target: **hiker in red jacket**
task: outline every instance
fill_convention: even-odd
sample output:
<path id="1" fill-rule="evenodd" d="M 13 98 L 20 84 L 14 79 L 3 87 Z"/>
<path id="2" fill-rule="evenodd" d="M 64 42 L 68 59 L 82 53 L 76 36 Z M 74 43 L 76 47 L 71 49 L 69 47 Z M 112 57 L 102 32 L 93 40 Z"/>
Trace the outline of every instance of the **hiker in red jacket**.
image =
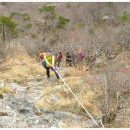
<path id="1" fill-rule="evenodd" d="M 79 49 L 76 54 L 76 58 L 77 62 L 82 62 L 85 57 L 84 53 L 82 49 Z"/>
<path id="2" fill-rule="evenodd" d="M 62 59 L 62 55 L 61 51 L 58 51 L 55 56 L 56 57 L 55 64 L 56 65 L 57 63 L 58 66 L 58 68 Z"/>
<path id="3" fill-rule="evenodd" d="M 38 61 L 42 61 L 44 59 L 44 55 L 48 52 L 46 51 L 42 52 L 44 53 L 39 53 L 38 56 L 39 60 L 38 58 Z"/>

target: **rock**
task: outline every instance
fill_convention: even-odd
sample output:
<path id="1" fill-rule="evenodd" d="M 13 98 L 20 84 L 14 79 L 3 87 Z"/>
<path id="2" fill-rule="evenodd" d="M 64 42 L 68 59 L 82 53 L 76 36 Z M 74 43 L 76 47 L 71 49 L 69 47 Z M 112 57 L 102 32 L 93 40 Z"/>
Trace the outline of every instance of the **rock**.
<path id="1" fill-rule="evenodd" d="M 40 115 L 36 115 L 37 112 L 38 114 L 38 110 L 32 104 L 28 102 L 24 99 L 19 99 L 12 96 L 10 96 L 0 104 L 0 113 L 2 108 L 4 110 L 6 111 L 2 111 L 3 116 L 0 116 L 0 127 L 3 128 L 39 128 L 61 128 L 65 126 L 65 122 L 68 122 L 74 126 L 76 126 L 78 122 L 79 124 L 80 118 L 80 116 L 68 112 L 54 111 L 42 111 Z M 13 105 L 12 103 L 13 101 Z M 11 113 L 13 114 L 10 114 Z"/>
<path id="2" fill-rule="evenodd" d="M 41 81 L 43 79 L 43 75 L 37 75 L 36 79 L 37 77 L 37 81 Z"/>
<path id="3" fill-rule="evenodd" d="M 0 99 L 0 127 L 3 128 L 49 128 L 62 128 L 66 126 L 66 122 L 68 122 L 74 127 L 80 124 L 81 122 L 81 116 L 67 112 L 59 111 L 49 111 L 41 110 L 37 109 L 34 105 L 35 101 L 40 99 L 43 94 L 41 90 L 45 87 L 47 87 L 43 85 L 51 85 L 51 83 L 40 81 L 35 80 L 34 77 L 31 77 L 27 83 L 27 84 L 24 85 L 30 85 L 31 89 L 31 91 L 27 91 L 25 87 L 20 85 L 16 83 L 9 83 L 8 85 L 11 90 L 14 90 L 19 91 L 14 95 L 9 95 L 7 94 L 3 96 L 3 99 Z M 53 87 L 53 90 L 48 99 L 47 97 L 47 99 L 50 103 L 54 103 L 60 99 L 54 95 L 53 96 L 53 92 L 61 91 L 59 90 L 62 89 L 62 85 L 57 85 Z M 92 126 L 91 121 L 87 123 L 85 122 L 86 128 L 88 124 L 89 123 L 90 125 L 89 124 L 90 128 Z M 82 79 L 78 81 L 80 82 L 75 82 L 78 84 L 82 84 L 83 80 Z M 84 128 L 84 123 L 83 126 Z"/>
<path id="4" fill-rule="evenodd" d="M 14 117 L 7 117 L 1 118 L 0 116 L 0 126 L 3 128 L 21 128 L 19 127 L 24 128 L 28 127 L 28 126 L 27 122 L 23 119 L 25 118 L 16 117 L 18 118 Z"/>
<path id="5" fill-rule="evenodd" d="M 94 62 L 94 66 L 97 67 L 103 67 L 105 64 L 102 59 L 96 59 Z"/>
<path id="6" fill-rule="evenodd" d="M 31 76 L 27 77 L 26 81 L 29 82 L 31 81 L 35 81 L 36 80 L 34 76 Z"/>
<path id="7" fill-rule="evenodd" d="M 85 122 L 86 124 L 85 128 L 86 127 L 89 128 L 93 128 L 95 125 L 95 123 L 90 119 Z"/>
<path id="8" fill-rule="evenodd" d="M 79 122 L 80 118 L 78 115 L 67 112 L 55 111 L 56 112 L 52 111 L 45 111 L 44 114 L 44 118 L 50 121 L 51 122 L 56 122 L 54 123 L 58 122 L 59 124 L 59 120 L 62 125 L 62 123 L 67 121 L 71 123 L 76 124 L 78 120 Z"/>
<path id="9" fill-rule="evenodd" d="M 37 112 L 39 112 L 39 110 L 34 107 L 33 104 L 27 101 L 26 98 L 17 98 L 12 96 L 8 96 L 8 98 L 6 100 L 7 103 L 10 108 L 16 111 L 21 114 L 27 114 L 25 115 L 29 114 L 33 114 Z"/>
<path id="10" fill-rule="evenodd" d="M 58 100 L 58 98 L 54 96 L 50 96 L 49 99 L 49 100 L 54 102 Z"/>
<path id="11" fill-rule="evenodd" d="M 25 114 L 29 112 L 28 108 L 24 108 L 18 111 L 20 112 L 18 113 Z"/>
<path id="12" fill-rule="evenodd" d="M 16 65 L 22 65 L 24 64 L 20 61 L 16 59 L 15 62 Z"/>
<path id="13" fill-rule="evenodd" d="M 14 116 L 14 117 L 18 114 L 8 106 L 4 100 L 1 102 L 0 103 L 0 112 L 6 113 L 8 116 Z"/>
<path id="14" fill-rule="evenodd" d="M 61 85 L 58 85 L 53 87 L 53 91 L 55 91 L 55 92 L 60 90 L 61 89 Z"/>
<path id="15" fill-rule="evenodd" d="M 104 20 L 113 20 L 114 18 L 114 17 L 107 15 L 106 15 L 101 18 Z"/>
<path id="16" fill-rule="evenodd" d="M 28 84 L 26 85 L 36 87 L 36 89 L 40 87 L 38 86 L 43 86 L 45 84 L 43 82 L 31 81 L 30 81 L 26 83 Z"/>
<path id="17" fill-rule="evenodd" d="M 96 59 L 95 63 L 98 64 L 102 63 L 102 60 L 100 59 Z"/>
<path id="18" fill-rule="evenodd" d="M 57 121 L 50 123 L 45 121 L 44 116 L 40 117 L 35 116 L 23 117 L 25 116 L 21 116 L 17 117 L 0 117 L 0 127 L 7 128 L 29 128 L 27 127 L 31 128 L 29 127 L 34 128 L 50 128 L 54 127 L 52 128 L 56 128 L 58 127 L 58 123 L 55 122 Z"/>
<path id="19" fill-rule="evenodd" d="M 76 123 L 79 119 L 79 116 L 75 114 L 73 114 L 69 112 L 56 111 L 54 115 L 55 118 L 58 119 L 65 121 L 66 120 L 70 122 L 71 120 L 72 123 Z"/>
<path id="20" fill-rule="evenodd" d="M 58 126 L 60 127 L 58 128 L 63 128 L 65 124 L 63 121 L 59 121 Z"/>
<path id="21" fill-rule="evenodd" d="M 42 98 L 42 93 L 37 93 L 33 92 L 35 93 L 30 93 L 26 95 L 26 99 L 29 101 L 34 102 L 38 100 L 40 100 L 41 96 Z"/>
<path id="22" fill-rule="evenodd" d="M 103 21 L 105 19 L 109 19 L 109 16 L 106 15 L 102 17 Z"/>
<path id="23" fill-rule="evenodd" d="M 114 59 L 116 56 L 117 55 L 111 54 L 109 57 L 109 59 Z"/>
<path id="24" fill-rule="evenodd" d="M 25 89 L 21 86 L 16 83 L 10 83 L 9 86 L 10 90 L 23 91 L 25 91 Z"/>

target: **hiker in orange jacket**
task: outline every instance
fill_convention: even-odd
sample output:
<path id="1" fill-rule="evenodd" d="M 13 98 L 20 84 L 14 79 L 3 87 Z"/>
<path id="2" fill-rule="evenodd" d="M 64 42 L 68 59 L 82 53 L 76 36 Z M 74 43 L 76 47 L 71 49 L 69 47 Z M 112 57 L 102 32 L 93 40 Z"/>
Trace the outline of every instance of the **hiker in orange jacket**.
<path id="1" fill-rule="evenodd" d="M 42 52 L 44 53 L 39 53 L 38 56 L 38 60 L 41 61 L 44 59 L 44 55 L 48 52 L 46 51 Z"/>

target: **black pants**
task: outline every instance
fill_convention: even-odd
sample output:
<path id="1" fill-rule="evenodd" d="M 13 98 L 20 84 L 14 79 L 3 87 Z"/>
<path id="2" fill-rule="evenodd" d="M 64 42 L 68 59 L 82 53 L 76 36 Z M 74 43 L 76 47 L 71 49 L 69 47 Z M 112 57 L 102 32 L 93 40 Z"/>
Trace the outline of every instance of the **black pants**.
<path id="1" fill-rule="evenodd" d="M 44 60 L 42 63 L 43 67 L 47 70 L 46 71 L 47 78 L 50 78 L 50 69 L 55 72 L 56 77 L 58 78 L 56 79 L 59 79 L 59 75 L 58 74 L 55 70 L 55 69 L 50 68 L 52 67 L 46 67 L 46 62 Z"/>
<path id="2" fill-rule="evenodd" d="M 45 67 L 46 71 L 47 78 L 50 78 L 50 67 Z M 54 71 L 57 78 L 58 80 L 59 78 L 59 76 L 57 72 L 53 69 L 53 71 Z M 52 70 L 52 69 L 51 68 L 51 70 Z"/>
<path id="3" fill-rule="evenodd" d="M 46 71 L 47 78 L 50 78 L 50 69 L 54 71 L 57 79 L 59 79 L 59 76 L 55 70 L 50 68 L 51 67 L 47 67 L 45 66 L 43 67 L 47 70 Z"/>
<path id="4" fill-rule="evenodd" d="M 69 66 L 72 66 L 72 62 L 74 61 L 66 59 L 66 67 L 69 63 Z"/>
<path id="5" fill-rule="evenodd" d="M 50 68 L 49 67 L 45 67 L 46 71 L 47 78 L 50 78 Z"/>

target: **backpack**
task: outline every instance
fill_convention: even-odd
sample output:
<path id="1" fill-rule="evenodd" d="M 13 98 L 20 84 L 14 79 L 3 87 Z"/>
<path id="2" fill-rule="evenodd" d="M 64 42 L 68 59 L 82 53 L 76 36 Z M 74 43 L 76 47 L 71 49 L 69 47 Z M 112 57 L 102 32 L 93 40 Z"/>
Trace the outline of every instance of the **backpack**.
<path id="1" fill-rule="evenodd" d="M 41 61 L 43 58 L 43 53 L 39 53 L 38 56 Z"/>
<path id="2" fill-rule="evenodd" d="M 66 54 L 66 60 L 69 61 L 74 61 L 74 57 L 75 57 L 72 51 L 68 51 Z"/>
<path id="3" fill-rule="evenodd" d="M 84 52 L 82 50 L 80 53 L 79 51 L 76 55 L 76 59 L 79 61 L 82 61 L 83 60 L 85 56 L 84 57 Z"/>

